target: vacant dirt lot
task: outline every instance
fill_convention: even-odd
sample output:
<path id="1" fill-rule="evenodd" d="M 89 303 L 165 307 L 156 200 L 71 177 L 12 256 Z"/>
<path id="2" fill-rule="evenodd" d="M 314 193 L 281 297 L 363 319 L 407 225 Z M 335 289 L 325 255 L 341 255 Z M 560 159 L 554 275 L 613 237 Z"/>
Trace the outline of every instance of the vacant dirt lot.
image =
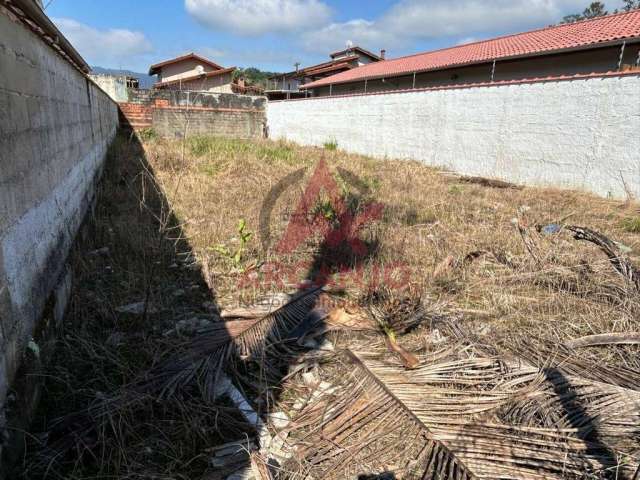
<path id="1" fill-rule="evenodd" d="M 636 202 L 614 202 L 580 192 L 533 188 L 492 188 L 409 161 L 378 160 L 344 153 L 328 145 L 326 149 L 303 148 L 284 143 L 193 138 L 182 148 L 181 143 L 156 140 L 145 143 L 146 154 L 197 258 L 204 267 L 207 282 L 223 307 L 246 303 L 275 289 L 268 276 L 259 270 L 262 264 L 297 265 L 311 258 L 318 242 L 309 241 L 291 254 L 279 258 L 273 247 L 266 253 L 260 244 L 260 212 L 269 192 L 280 179 L 305 166 L 305 179 L 287 189 L 276 203 L 270 219 L 271 238 L 281 237 L 318 161 L 324 159 L 339 180 L 338 167 L 351 171 L 366 187 L 365 193 L 341 180 L 341 192 L 357 213 L 364 210 L 368 202 L 382 203 L 384 210 L 381 219 L 367 222 L 359 236 L 377 245 L 375 254 L 367 259 L 367 265 L 403 265 L 403 280 L 410 271 L 406 286 L 442 308 L 464 314 L 466 328 L 475 328 L 494 342 L 499 339 L 536 335 L 563 341 L 583 335 L 631 330 L 639 313 L 624 281 L 612 267 L 607 257 L 591 244 L 575 241 L 567 231 L 541 236 L 535 226 L 553 223 L 584 226 L 598 231 L 628 247 L 627 254 L 633 262 L 640 253 L 640 213 Z M 247 230 L 253 233 L 238 263 L 216 250 L 220 244 L 235 252 L 239 244 L 238 221 L 244 218 Z M 618 354 L 610 360 L 625 363 Z M 258 281 L 242 281 L 254 274 Z M 526 229 L 523 238 L 517 224 Z M 296 280 L 304 279 L 304 270 Z"/>
<path id="2" fill-rule="evenodd" d="M 21 474 L 24 478 L 223 478 L 242 468 L 261 478 L 632 478 L 638 465 L 640 405 L 639 326 L 640 213 L 636 201 L 614 202 L 578 192 L 522 187 L 451 175 L 408 161 L 379 160 L 343 153 L 335 144 L 316 149 L 269 141 L 253 142 L 212 138 L 163 141 L 147 131 L 142 142 L 122 134 L 114 143 L 95 212 L 74 255 L 75 292 L 55 361 L 47 374 L 45 398 L 32 432 L 26 436 L 27 452 Z M 262 421 L 249 421 L 238 396 L 244 397 Z M 572 341 L 596 334 L 616 334 L 605 338 Z"/>

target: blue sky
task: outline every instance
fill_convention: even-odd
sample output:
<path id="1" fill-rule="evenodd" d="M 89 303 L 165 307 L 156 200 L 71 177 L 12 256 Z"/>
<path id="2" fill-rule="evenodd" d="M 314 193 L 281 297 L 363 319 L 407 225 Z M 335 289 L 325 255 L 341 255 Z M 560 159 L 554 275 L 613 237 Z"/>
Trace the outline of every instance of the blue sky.
<path id="1" fill-rule="evenodd" d="M 580 12 L 590 0 L 378 0 L 356 1 L 318 0 L 133 0 L 43 0 L 47 13 L 91 65 L 145 71 L 152 63 L 191 51 L 196 51 L 225 66 L 256 67 L 266 70 L 289 71 L 297 60 L 304 66 L 327 60 L 329 52 L 342 48 L 349 41 L 376 52 L 385 47 L 389 58 L 545 26 L 560 20 L 564 14 Z M 620 6 L 622 0 L 607 0 L 606 5 L 611 10 Z"/>

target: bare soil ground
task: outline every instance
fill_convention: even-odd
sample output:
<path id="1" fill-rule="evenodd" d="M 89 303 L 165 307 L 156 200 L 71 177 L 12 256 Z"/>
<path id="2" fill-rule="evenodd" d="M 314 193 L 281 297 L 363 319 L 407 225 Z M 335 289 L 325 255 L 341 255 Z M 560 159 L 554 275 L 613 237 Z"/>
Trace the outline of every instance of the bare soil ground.
<path id="1" fill-rule="evenodd" d="M 119 136 L 112 148 L 97 206 L 74 256 L 74 296 L 55 361 L 47 374 L 45 399 L 30 438 L 21 475 L 27 478 L 223 478 L 243 465 L 266 478 L 633 478 L 640 450 L 640 347 L 634 343 L 571 348 L 570 341 L 593 334 L 637 334 L 640 311 L 636 265 L 640 265 L 640 213 L 637 202 L 605 200 L 583 192 L 521 187 L 452 175 L 411 161 L 379 160 L 344 153 L 335 146 L 305 148 L 282 142 L 199 138 L 168 140 L 147 136 L 141 144 L 135 137 Z M 381 213 L 346 235 L 366 242 L 366 255 L 346 255 L 319 234 L 307 235 L 290 252 L 277 248 L 314 173 L 323 161 L 337 185 L 341 202 L 324 189 L 311 206 L 312 222 L 338 231 L 347 214 L 363 219 L 373 203 L 382 205 Z M 215 394 L 223 373 L 229 376 L 263 419 L 279 445 L 251 450 L 259 436 L 227 395 Z M 250 306 L 266 296 L 298 292 L 299 297 L 278 300 L 277 311 L 262 317 Z M 332 275 L 319 291 L 301 289 L 301 282 L 317 278 L 318 259 L 330 261 Z M 611 238 L 610 250 L 577 238 L 574 226 L 587 227 Z M 216 458 L 215 446 L 244 439 L 250 454 Z M 310 309 L 324 319 L 299 331 Z M 275 411 L 287 414 L 285 423 L 270 419 Z M 269 227 L 269 241 L 265 241 L 265 217 Z"/>

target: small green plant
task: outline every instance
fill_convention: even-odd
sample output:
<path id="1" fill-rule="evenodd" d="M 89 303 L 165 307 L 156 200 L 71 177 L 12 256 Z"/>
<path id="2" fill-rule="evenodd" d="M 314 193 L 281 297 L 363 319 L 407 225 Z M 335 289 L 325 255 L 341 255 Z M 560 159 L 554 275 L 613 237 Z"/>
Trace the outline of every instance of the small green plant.
<path id="1" fill-rule="evenodd" d="M 334 139 L 324 143 L 323 145 L 325 150 L 333 151 L 337 150 L 338 144 L 336 140 Z"/>
<path id="2" fill-rule="evenodd" d="M 198 157 L 203 155 L 209 152 L 212 148 L 212 139 L 207 137 L 197 136 L 189 137 L 187 141 L 188 148 L 190 153 Z"/>
<path id="3" fill-rule="evenodd" d="M 264 159 L 267 163 L 271 164 L 275 162 L 282 162 L 291 165 L 297 162 L 292 146 L 281 141 L 261 144 L 257 146 L 256 151 L 257 156 Z"/>
<path id="4" fill-rule="evenodd" d="M 632 233 L 640 233 L 640 217 L 627 217 L 629 218 L 625 218 L 622 222 L 622 226 L 625 231 Z"/>
<path id="5" fill-rule="evenodd" d="M 319 199 L 317 203 L 314 206 L 312 213 L 314 215 L 320 215 L 327 220 L 331 222 L 337 219 L 337 213 L 333 205 L 329 199 Z"/>
<path id="6" fill-rule="evenodd" d="M 144 128 L 139 131 L 138 135 L 141 141 L 146 142 L 154 140 L 158 138 L 158 134 L 157 133 L 152 127 L 147 127 L 149 128 Z"/>
<path id="7" fill-rule="evenodd" d="M 237 228 L 238 238 L 239 244 L 235 252 L 231 250 L 224 244 L 219 244 L 210 248 L 224 257 L 229 259 L 238 267 L 241 265 L 244 251 L 248 242 L 253 233 L 247 230 L 246 220 L 242 218 L 239 220 Z"/>
<path id="8" fill-rule="evenodd" d="M 456 195 L 463 193 L 463 188 L 460 186 L 456 185 L 452 185 L 449 189 L 449 193 Z"/>
<path id="9" fill-rule="evenodd" d="M 223 162 L 217 162 L 213 161 L 199 166 L 199 171 L 208 176 L 214 177 L 226 168 L 226 164 Z"/>
<path id="10" fill-rule="evenodd" d="M 186 143 L 188 151 L 193 155 L 197 157 L 210 154 L 227 156 L 237 154 L 248 153 L 253 147 L 251 143 L 244 140 L 231 138 L 210 136 L 206 135 L 194 135 L 187 138 Z"/>

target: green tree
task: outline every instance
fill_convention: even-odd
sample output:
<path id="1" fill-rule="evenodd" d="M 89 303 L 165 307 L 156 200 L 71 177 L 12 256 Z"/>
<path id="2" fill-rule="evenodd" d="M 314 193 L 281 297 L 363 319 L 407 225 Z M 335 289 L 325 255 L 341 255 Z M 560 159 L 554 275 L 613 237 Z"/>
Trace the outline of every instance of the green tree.
<path id="1" fill-rule="evenodd" d="M 627 12 L 636 9 L 640 9 L 640 0 L 623 0 L 624 5 L 622 9 Z"/>
<path id="2" fill-rule="evenodd" d="M 234 79 L 240 77 L 244 77 L 248 85 L 255 85 L 263 87 L 263 88 L 267 86 L 267 79 L 272 76 L 277 75 L 274 72 L 262 71 L 254 67 L 250 67 L 244 69 L 240 68 L 235 71 L 234 75 Z"/>
<path id="3" fill-rule="evenodd" d="M 583 20 L 604 16 L 608 14 L 605 4 L 602 2 L 597 1 L 592 3 L 586 8 L 585 8 L 581 14 L 571 14 L 564 17 L 563 18 L 561 23 L 571 23 Z M 625 4 L 627 1 L 633 3 L 640 0 L 625 0 Z"/>

